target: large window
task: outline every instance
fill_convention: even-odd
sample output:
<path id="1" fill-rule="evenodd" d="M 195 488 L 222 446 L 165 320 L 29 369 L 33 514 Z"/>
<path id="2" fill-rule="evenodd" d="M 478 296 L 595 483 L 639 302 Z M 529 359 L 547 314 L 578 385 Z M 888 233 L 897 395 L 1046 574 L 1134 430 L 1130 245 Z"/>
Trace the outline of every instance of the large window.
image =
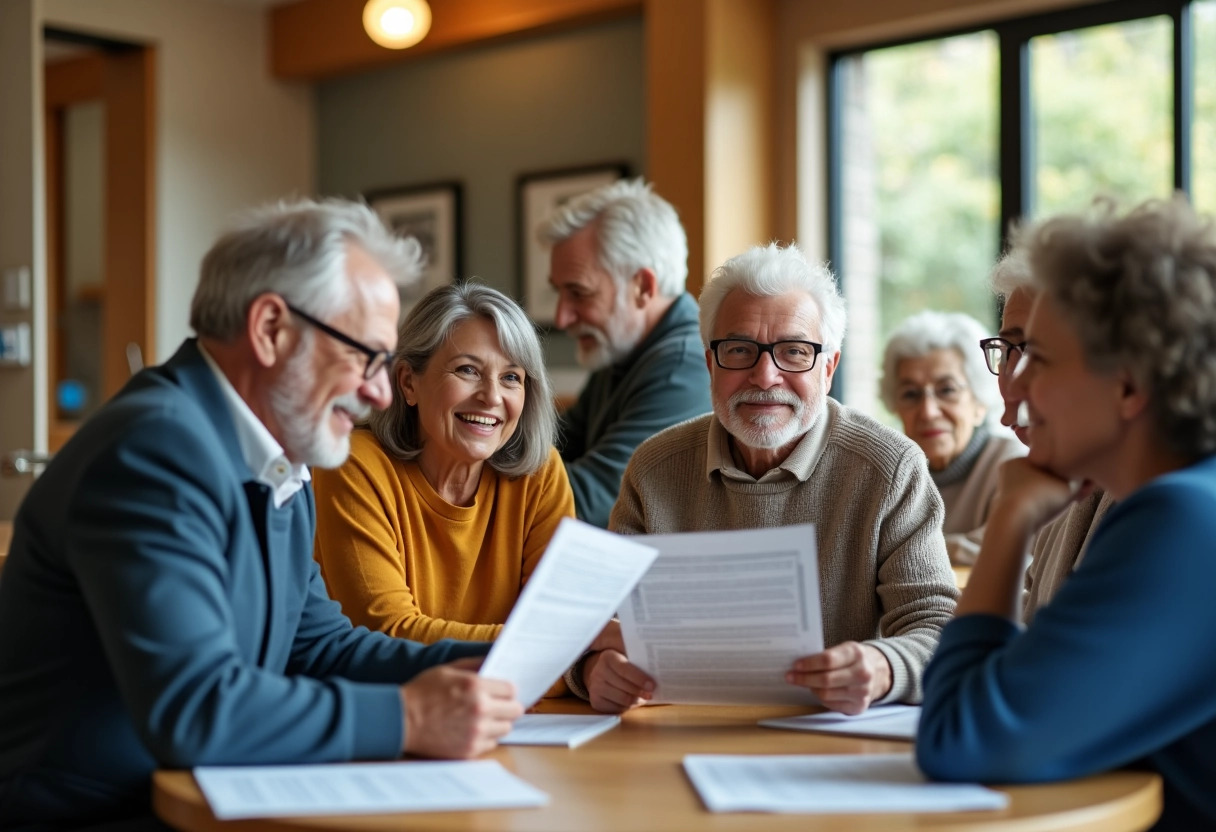
<path id="1" fill-rule="evenodd" d="M 831 92 L 831 256 L 849 304 L 849 330 L 837 392 L 850 404 L 892 422 L 877 400 L 877 378 L 884 339 L 907 315 L 926 309 L 965 311 L 995 330 L 997 310 L 986 281 L 1010 225 L 1018 219 L 1084 208 L 1097 194 L 1109 195 L 1127 204 L 1185 189 L 1200 209 L 1216 213 L 1216 0 L 1113 0 L 919 41 L 878 45 L 833 56 Z"/>

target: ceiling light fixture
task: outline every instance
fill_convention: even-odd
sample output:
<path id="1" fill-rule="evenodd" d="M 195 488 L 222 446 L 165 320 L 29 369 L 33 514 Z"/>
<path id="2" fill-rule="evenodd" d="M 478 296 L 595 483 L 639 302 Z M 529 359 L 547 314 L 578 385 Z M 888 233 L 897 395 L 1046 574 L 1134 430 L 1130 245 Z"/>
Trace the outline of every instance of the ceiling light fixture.
<path id="1" fill-rule="evenodd" d="M 421 41 L 430 30 L 432 17 L 430 8 L 425 0 L 368 0 L 363 11 L 363 26 L 370 38 L 380 46 L 391 49 L 402 49 L 410 47 Z"/>

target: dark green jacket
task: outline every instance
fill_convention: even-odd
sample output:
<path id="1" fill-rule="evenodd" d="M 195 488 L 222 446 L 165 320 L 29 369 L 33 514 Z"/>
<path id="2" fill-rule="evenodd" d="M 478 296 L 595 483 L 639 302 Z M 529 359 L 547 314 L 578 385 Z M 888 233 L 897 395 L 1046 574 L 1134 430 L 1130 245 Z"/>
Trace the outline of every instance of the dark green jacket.
<path id="1" fill-rule="evenodd" d="M 577 517 L 589 523 L 606 528 L 628 462 L 639 443 L 666 428 L 712 410 L 708 372 L 698 326 L 698 306 L 689 293 L 679 296 L 656 326 L 629 356 L 617 363 L 592 374 L 574 405 L 563 415 L 559 446 L 575 497 Z"/>

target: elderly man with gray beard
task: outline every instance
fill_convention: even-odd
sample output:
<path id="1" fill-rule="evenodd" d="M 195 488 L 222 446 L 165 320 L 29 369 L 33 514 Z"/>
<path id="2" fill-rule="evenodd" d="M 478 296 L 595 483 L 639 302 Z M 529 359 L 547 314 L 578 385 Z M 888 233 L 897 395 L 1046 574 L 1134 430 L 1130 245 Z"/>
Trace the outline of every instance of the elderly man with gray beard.
<path id="1" fill-rule="evenodd" d="M 609 529 L 630 534 L 708 531 L 815 523 L 824 637 L 828 650 L 795 661 L 786 682 L 809 688 L 829 709 L 858 714 L 874 703 L 921 701 L 921 676 L 958 599 L 942 532 L 944 510 L 919 447 L 906 437 L 827 397 L 845 330 L 845 306 L 827 269 L 810 264 L 797 247 L 771 245 L 747 251 L 720 266 L 700 296 L 700 319 L 714 412 L 668 429 L 641 444 L 628 465 Z M 594 708 L 618 712 L 646 701 L 654 687 L 651 678 L 611 648 L 585 657 L 578 676 Z"/>

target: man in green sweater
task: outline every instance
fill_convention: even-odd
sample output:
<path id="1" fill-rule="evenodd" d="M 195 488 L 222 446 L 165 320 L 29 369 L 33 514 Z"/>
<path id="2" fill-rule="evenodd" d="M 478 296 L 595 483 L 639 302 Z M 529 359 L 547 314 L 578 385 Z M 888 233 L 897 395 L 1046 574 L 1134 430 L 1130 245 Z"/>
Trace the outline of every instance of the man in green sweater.
<path id="1" fill-rule="evenodd" d="M 640 179 L 618 181 L 565 204 L 545 223 L 540 235 L 552 245 L 550 282 L 559 296 L 554 323 L 577 341 L 578 361 L 593 372 L 574 405 L 563 414 L 559 447 L 574 494 L 578 518 L 595 525 L 606 527 L 628 461 L 639 443 L 669 426 L 711 410 L 707 375 L 697 325 L 697 302 L 684 290 L 687 273 L 687 239 L 674 209 Z"/>
<path id="2" fill-rule="evenodd" d="M 954 608 L 957 594 L 942 532 L 943 506 L 919 447 L 905 436 L 827 397 L 845 329 L 845 307 L 829 271 L 809 263 L 797 248 L 771 245 L 747 251 L 721 266 L 701 294 L 700 325 L 711 380 L 713 413 L 670 428 L 641 444 L 626 470 L 609 528 L 624 533 L 666 533 L 815 524 L 825 651 L 794 661 L 785 681 L 810 689 L 828 708 L 855 715 L 875 703 L 920 701 L 922 673 Z M 649 698 L 654 683 L 617 651 L 608 649 L 585 658 L 578 669 L 592 704 L 600 710 L 621 711 Z"/>

